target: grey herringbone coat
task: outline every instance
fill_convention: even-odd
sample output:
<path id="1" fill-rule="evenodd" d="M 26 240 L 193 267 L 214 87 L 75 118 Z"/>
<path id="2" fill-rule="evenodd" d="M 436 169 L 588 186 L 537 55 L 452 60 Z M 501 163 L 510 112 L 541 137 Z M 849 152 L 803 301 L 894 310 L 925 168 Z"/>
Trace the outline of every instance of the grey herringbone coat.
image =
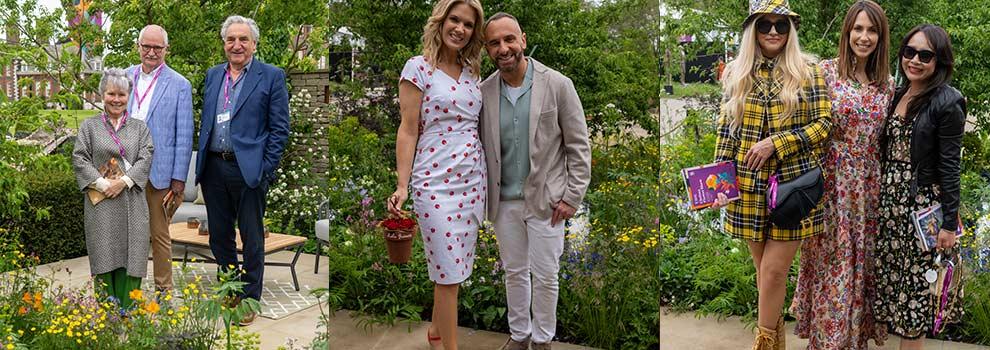
<path id="1" fill-rule="evenodd" d="M 131 118 L 116 132 L 124 147 L 124 154 L 131 167 L 124 173 L 134 181 L 134 186 L 123 191 L 118 197 L 105 199 L 94 206 L 85 194 L 80 197 L 84 200 L 85 237 L 92 275 L 105 273 L 123 267 L 130 276 L 142 278 L 146 276 L 149 247 L 149 221 L 148 206 L 144 192 L 148 179 L 153 149 L 150 133 L 144 122 Z M 73 162 L 78 188 L 85 193 L 89 185 L 101 177 L 98 168 L 112 157 L 120 157 L 118 146 L 111 137 L 106 125 L 99 115 L 85 120 L 79 128 L 73 155 Z"/>

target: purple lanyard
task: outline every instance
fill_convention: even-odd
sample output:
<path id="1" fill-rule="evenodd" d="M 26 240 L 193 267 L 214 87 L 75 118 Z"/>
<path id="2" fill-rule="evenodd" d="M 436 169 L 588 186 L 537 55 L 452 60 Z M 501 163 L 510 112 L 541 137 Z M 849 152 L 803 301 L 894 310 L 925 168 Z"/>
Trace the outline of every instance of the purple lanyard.
<path id="1" fill-rule="evenodd" d="M 140 105 L 147 96 L 147 95 L 154 85 L 166 64 L 162 63 L 155 74 L 149 86 L 145 89 L 144 93 L 139 96 L 138 91 L 137 83 L 139 80 L 140 66 L 135 70 L 134 83 L 134 87 L 133 94 L 137 103 L 135 108 L 140 109 Z"/>
<path id="2" fill-rule="evenodd" d="M 946 305 L 948 300 L 948 290 L 950 286 L 953 275 L 954 266 L 950 263 L 946 268 L 946 273 L 944 277 L 942 291 L 940 299 L 940 305 L 937 313 L 936 318 L 933 329 L 934 333 L 939 333 L 942 329 L 943 324 L 942 323 Z"/>
<path id="3" fill-rule="evenodd" d="M 224 100 L 223 111 L 228 111 L 230 103 L 230 90 L 232 85 L 236 85 L 236 83 L 242 77 L 239 77 L 235 82 L 231 83 L 232 78 L 229 73 L 229 65 L 227 70 L 225 68 L 224 81 Z M 242 73 L 243 75 L 243 70 Z"/>
<path id="4" fill-rule="evenodd" d="M 105 127 L 108 132 L 115 143 L 118 147 L 119 153 L 123 160 L 125 157 L 125 150 L 121 140 L 117 135 L 109 121 L 105 112 L 101 114 L 101 116 Z M 120 127 L 123 127 L 126 122 L 127 114 L 125 110 L 121 117 L 120 123 Z"/>

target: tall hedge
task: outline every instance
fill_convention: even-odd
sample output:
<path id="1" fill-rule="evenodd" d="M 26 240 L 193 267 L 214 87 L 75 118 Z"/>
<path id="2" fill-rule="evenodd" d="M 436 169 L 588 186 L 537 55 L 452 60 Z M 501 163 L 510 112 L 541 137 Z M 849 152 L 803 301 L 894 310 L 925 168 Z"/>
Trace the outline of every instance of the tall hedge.
<path id="1" fill-rule="evenodd" d="M 43 264 L 86 255 L 83 220 L 83 196 L 76 187 L 74 175 L 69 158 L 61 155 L 52 155 L 22 173 L 28 192 L 29 197 L 25 204 L 27 214 L 18 219 L 12 219 L 4 224 L 12 234 L 17 235 L 24 247 L 25 252 L 37 254 Z"/>

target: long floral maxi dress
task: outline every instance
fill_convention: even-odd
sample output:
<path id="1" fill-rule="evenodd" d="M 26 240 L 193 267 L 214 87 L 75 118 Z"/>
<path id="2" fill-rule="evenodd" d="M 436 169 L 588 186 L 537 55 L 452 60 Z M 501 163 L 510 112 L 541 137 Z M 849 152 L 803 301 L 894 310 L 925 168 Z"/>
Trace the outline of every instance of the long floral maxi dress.
<path id="1" fill-rule="evenodd" d="M 833 59 L 820 62 L 832 100 L 833 126 L 825 163 L 825 196 L 822 201 L 825 213 L 825 232 L 802 242 L 799 276 L 790 311 L 797 319 L 795 333 L 800 337 L 809 339 L 808 349 L 867 349 L 868 340 L 873 339 L 882 344 L 887 333 L 875 324 L 872 311 L 872 302 L 875 297 L 874 252 L 878 218 L 880 165 L 879 140 L 888 106 L 893 93 L 894 81 L 890 77 L 883 83 L 862 84 L 839 77 L 837 63 Z"/>
<path id="2" fill-rule="evenodd" d="M 481 105 L 481 91 L 470 67 L 465 64 L 459 77 L 450 77 L 438 68 L 434 70 L 424 57 L 416 56 L 407 61 L 400 79 L 410 81 L 423 92 L 418 141 L 411 176 L 412 198 L 423 241 L 430 279 L 439 284 L 457 284 L 468 278 L 473 268 L 475 243 L 484 214 L 487 190 L 486 167 L 483 150 L 478 135 L 478 128 Z"/>
<path id="3" fill-rule="evenodd" d="M 931 285 L 926 280 L 924 276 L 927 270 L 936 268 L 934 251 L 924 252 L 919 248 L 911 216 L 912 212 L 937 204 L 940 191 L 938 184 L 918 186 L 917 193 L 913 198 L 910 194 L 913 177 L 910 161 L 910 148 L 913 120 L 895 115 L 891 116 L 885 132 L 889 143 L 888 160 L 882 164 L 880 211 L 880 227 L 876 251 L 877 298 L 874 303 L 876 322 L 886 325 L 889 332 L 907 338 L 917 338 L 929 332 L 933 323 L 936 306 L 932 301 L 929 289 Z M 953 303 L 953 307 L 945 312 L 944 320 L 948 323 L 956 322 L 962 314 L 962 303 Z"/>

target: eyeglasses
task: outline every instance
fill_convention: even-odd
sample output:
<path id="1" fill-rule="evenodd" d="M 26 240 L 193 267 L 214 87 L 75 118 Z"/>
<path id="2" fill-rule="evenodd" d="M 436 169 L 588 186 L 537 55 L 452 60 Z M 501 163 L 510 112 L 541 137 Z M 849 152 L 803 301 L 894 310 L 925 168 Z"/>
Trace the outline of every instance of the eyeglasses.
<path id="1" fill-rule="evenodd" d="M 153 50 L 154 52 L 159 54 L 163 52 L 163 50 L 167 48 L 166 46 L 155 46 L 151 45 L 139 44 L 139 46 L 143 52 L 147 53 Z"/>
<path id="2" fill-rule="evenodd" d="M 763 34 L 769 34 L 773 26 L 778 34 L 788 34 L 791 28 L 790 21 L 786 19 L 780 20 L 773 22 L 763 19 L 761 19 L 756 22 L 756 27 L 759 32 Z"/>
<path id="3" fill-rule="evenodd" d="M 921 62 L 926 64 L 931 62 L 935 55 L 934 51 L 926 50 L 918 50 L 910 46 L 905 46 L 902 52 L 902 56 L 904 59 L 911 60 L 917 55 Z"/>

